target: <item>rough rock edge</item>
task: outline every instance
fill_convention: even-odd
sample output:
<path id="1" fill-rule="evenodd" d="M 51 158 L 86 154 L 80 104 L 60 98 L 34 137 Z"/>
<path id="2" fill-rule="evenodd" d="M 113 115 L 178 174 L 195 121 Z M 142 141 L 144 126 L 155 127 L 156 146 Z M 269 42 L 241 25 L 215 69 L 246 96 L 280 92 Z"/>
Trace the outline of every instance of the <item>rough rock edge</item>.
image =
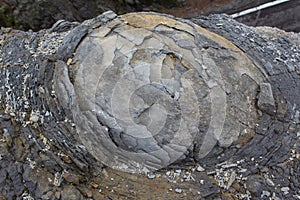
<path id="1" fill-rule="evenodd" d="M 245 51 L 255 61 L 265 66 L 264 62 L 265 58 L 271 59 L 272 65 L 281 74 L 270 71 L 271 81 L 277 107 L 277 112 L 275 117 L 262 112 L 261 119 L 261 123 L 257 129 L 257 134 L 252 141 L 241 149 L 230 148 L 219 158 L 214 158 L 203 161 L 203 166 L 208 169 L 216 169 L 209 173 L 211 177 L 219 183 L 228 176 L 224 173 L 224 169 L 232 169 L 225 166 L 214 164 L 224 161 L 236 162 L 247 171 L 240 174 L 244 177 L 248 188 L 245 195 L 248 191 L 253 198 L 261 198 L 261 194 L 269 194 L 262 191 L 270 191 L 271 195 L 281 198 L 295 199 L 299 197 L 297 193 L 297 188 L 299 188 L 299 180 L 296 176 L 300 174 L 299 159 L 295 159 L 299 153 L 299 106 L 297 95 L 299 95 L 299 87 L 283 87 L 287 84 L 277 83 L 280 77 L 284 77 L 285 82 L 289 83 L 291 81 L 297 86 L 299 82 L 299 74 L 296 73 L 299 68 L 299 46 L 293 47 L 293 43 L 299 35 L 287 34 L 283 39 L 280 34 L 275 34 L 273 41 L 267 41 L 267 34 L 263 35 L 262 31 L 239 24 L 226 16 L 214 15 L 207 18 L 195 19 L 195 22 L 221 35 L 234 42 L 237 46 Z M 2 187 L 2 192 L 8 199 L 12 198 L 16 194 L 25 197 L 26 193 L 25 186 L 30 194 L 33 196 L 37 189 L 34 181 L 30 178 L 26 177 L 25 172 L 30 172 L 30 167 L 35 166 L 40 169 L 50 160 L 55 160 L 55 162 L 50 163 L 49 167 L 45 167 L 52 175 L 47 172 L 48 176 L 60 182 L 60 171 L 67 165 L 58 166 L 54 163 L 64 163 L 52 154 L 46 161 L 42 159 L 39 152 L 43 152 L 50 140 L 50 147 L 55 153 L 55 148 L 51 146 L 51 137 L 44 137 L 27 126 L 23 128 L 15 125 L 14 121 L 10 120 L 15 116 L 10 116 L 2 112 L 1 119 L 1 134 L 4 135 L 5 140 L 4 149 L 1 143 L 1 150 L 6 149 L 7 155 L 2 156 L 0 173 L 5 175 L 0 177 L 10 177 L 13 182 L 6 178 L 7 190 L 3 192 L 4 187 Z M 11 31 L 10 35 L 5 34 L 1 36 L 5 41 L 9 41 L 9 38 L 13 39 L 17 36 L 31 37 L 33 42 L 43 35 L 46 31 L 41 31 L 37 33 L 27 33 L 16 31 Z M 288 58 L 285 62 L 272 60 L 278 49 L 284 52 L 294 51 L 294 58 Z M 19 57 L 14 55 L 21 53 L 17 51 L 12 53 L 8 63 L 5 61 L 5 67 L 14 66 L 27 65 L 18 62 Z M 243 189 L 227 186 L 230 190 L 226 193 L 227 189 L 221 189 L 223 195 L 227 195 L 242 196 Z M 25 159 L 24 149 L 31 149 L 32 157 Z M 76 174 L 81 174 L 86 175 L 86 172 L 78 172 L 73 163 L 69 167 L 74 169 Z M 260 44 L 266 44 L 275 45 L 275 49 L 266 50 L 267 47 Z M 60 153 L 60 158 L 65 158 L 64 162 L 70 162 L 67 158 L 71 152 L 64 157 Z M 219 190 L 216 190 L 211 194 L 219 196 Z M 1 40 L 1 45 L 0 50 L 3 50 L 3 40 Z M 23 180 L 27 181 L 25 185 L 20 184 Z M 232 171 L 225 170 L 225 172 L 232 174 Z M 51 63 L 51 55 L 47 63 Z M 229 159 L 235 154 L 233 161 Z M 4 64 L 2 59 L 1 64 L 2 69 Z M 35 121 L 34 115 L 30 118 Z M 1 74 L 1 81 L 3 81 L 3 75 Z M 4 183 L 1 178 L 0 185 Z M 66 120 L 61 119 L 61 124 Z M 266 68 L 271 67 L 267 63 Z M 64 180 L 62 184 L 68 184 Z M 43 194 L 49 194 L 46 190 Z M 219 23 L 224 23 L 221 27 Z M 21 141 L 21 145 L 16 145 Z M 45 76 L 40 75 L 42 79 Z M 68 127 L 72 126 L 70 122 Z M 58 147 L 63 149 L 67 147 Z M 5 54 L 1 51 L 1 55 Z M 15 131 L 12 127 L 16 127 Z M 67 144 L 59 144 L 63 146 Z M 290 72 L 286 69 L 291 69 Z"/>

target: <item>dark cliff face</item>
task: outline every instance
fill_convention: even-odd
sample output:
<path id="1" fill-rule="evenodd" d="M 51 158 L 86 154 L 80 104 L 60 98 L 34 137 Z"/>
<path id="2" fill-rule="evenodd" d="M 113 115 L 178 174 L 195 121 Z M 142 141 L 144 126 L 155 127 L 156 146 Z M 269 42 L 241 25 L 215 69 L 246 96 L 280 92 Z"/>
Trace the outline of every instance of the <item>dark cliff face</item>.
<path id="1" fill-rule="evenodd" d="M 81 24 L 60 21 L 51 28 L 37 32 L 26 32 L 1 28 L 0 46 L 0 198 L 11 199 L 23 198 L 62 199 L 106 199 L 130 198 L 135 199 L 177 199 L 181 198 L 194 199 L 226 198 L 239 199 L 251 198 L 255 199 L 268 198 L 293 199 L 299 196 L 299 178 L 300 88 L 300 65 L 299 34 L 289 33 L 274 28 L 252 28 L 237 22 L 225 15 L 194 18 L 190 21 L 159 14 L 147 13 L 118 16 L 110 11 Z M 142 162 L 147 167 L 166 168 L 150 172 L 146 175 L 125 173 L 123 171 L 147 171 L 142 165 L 132 165 L 130 170 L 127 165 Z M 148 132 L 155 133 L 149 138 Z"/>
<path id="2" fill-rule="evenodd" d="M 2 0 L 0 3 L 0 26 L 12 26 L 18 29 L 26 30 L 31 29 L 35 31 L 45 28 L 49 28 L 57 21 L 62 19 L 70 21 L 82 21 L 96 16 L 107 10 L 112 10 L 119 14 L 136 11 L 152 11 L 171 14 L 177 17 L 186 18 L 193 18 L 201 15 L 218 14 L 222 13 L 231 14 L 261 5 L 273 0 L 254 0 L 250 1 L 234 0 L 167 0 L 162 0 L 150 1 L 142 0 L 138 1 L 134 0 L 120 0 L 116 1 L 104 0 L 92 0 L 88 1 L 78 0 L 70 0 L 66 1 L 50 0 L 43 1 L 33 0 L 20 1 L 8 0 Z M 238 19 L 241 22 L 253 26 L 261 26 L 265 25 L 278 27 L 288 31 L 299 31 L 299 23 L 296 23 L 300 20 L 299 11 L 300 2 L 296 0 L 291 1 L 275 7 L 275 8 L 259 11 Z"/>
<path id="3" fill-rule="evenodd" d="M 280 5 L 265 9 L 261 11 L 254 12 L 254 13 L 237 18 L 238 21 L 246 24 L 250 26 L 270 26 L 279 28 L 287 31 L 300 32 L 300 26 L 299 22 L 300 18 L 300 1 L 294 0 L 287 2 Z"/>
<path id="4" fill-rule="evenodd" d="M 5 18 L 3 18 L 4 25 L 10 26 L 11 24 L 17 28 L 26 30 L 31 29 L 36 31 L 44 28 L 48 28 L 52 26 L 55 22 L 61 19 L 72 21 L 82 21 L 96 16 L 106 10 L 115 10 L 117 7 L 117 1 L 111 1 L 108 3 L 102 0 L 84 1 L 79 0 L 65 1 L 53 0 L 55 1 L 40 1 L 36 0 L 20 1 L 15 1 L 7 0 L 2 2 L 2 7 Z M 11 23 L 7 23 L 8 20 Z"/>

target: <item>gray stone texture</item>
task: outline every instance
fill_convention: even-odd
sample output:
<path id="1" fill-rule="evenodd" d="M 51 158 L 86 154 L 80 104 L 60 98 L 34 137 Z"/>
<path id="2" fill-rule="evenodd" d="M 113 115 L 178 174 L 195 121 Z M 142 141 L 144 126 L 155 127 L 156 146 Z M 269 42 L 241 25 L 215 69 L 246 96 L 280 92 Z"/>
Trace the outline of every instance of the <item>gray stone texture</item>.
<path id="1" fill-rule="evenodd" d="M 179 19 L 164 15 L 149 13 L 136 13 L 118 16 L 110 11 L 83 23 L 61 23 L 54 28 L 37 32 L 25 32 L 1 28 L 0 50 L 0 199 L 42 198 L 63 199 L 69 197 L 75 199 L 91 198 L 98 199 L 125 197 L 132 198 L 175 199 L 182 195 L 191 199 L 200 198 L 250 198 L 257 199 L 270 193 L 273 198 L 288 199 L 299 198 L 299 138 L 300 72 L 299 35 L 269 28 L 251 28 L 238 23 L 225 15 L 195 18 L 191 21 Z M 106 166 L 132 172 L 144 171 L 164 167 L 173 172 L 161 170 L 162 175 L 150 180 L 145 176 L 125 173 L 107 168 Z M 191 169 L 200 164 L 206 171 L 196 172 Z M 170 192 L 172 188 L 182 189 L 180 194 Z M 65 24 L 71 28 L 67 32 Z M 180 176 L 181 169 L 186 174 Z M 189 169 L 192 177 L 188 176 Z"/>

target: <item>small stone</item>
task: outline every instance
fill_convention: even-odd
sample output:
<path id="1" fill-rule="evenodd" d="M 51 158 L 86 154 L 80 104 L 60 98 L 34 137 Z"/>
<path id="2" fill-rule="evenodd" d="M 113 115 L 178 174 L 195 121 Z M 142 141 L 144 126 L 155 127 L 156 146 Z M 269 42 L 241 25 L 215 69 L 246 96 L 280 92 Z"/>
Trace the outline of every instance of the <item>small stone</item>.
<path id="1" fill-rule="evenodd" d="M 25 191 L 22 195 L 22 200 L 34 200 L 33 196 L 32 198 L 31 195 L 26 192 Z M 0 196 L 0 200 L 6 200 L 6 198 L 2 196 Z"/>
<path id="2" fill-rule="evenodd" d="M 77 184 L 79 183 L 79 178 L 78 176 L 71 173 L 66 172 L 65 174 L 65 171 L 62 175 L 62 176 L 65 180 L 67 182 Z"/>
<path id="3" fill-rule="evenodd" d="M 206 170 L 201 166 L 200 165 L 197 167 L 197 171 L 202 172 Z"/>
<path id="4" fill-rule="evenodd" d="M 3 129 L 4 135 L 5 140 L 7 145 L 9 146 L 7 147 L 12 147 L 12 141 L 13 143 L 12 137 L 8 130 L 7 129 Z"/>
<path id="5" fill-rule="evenodd" d="M 58 187 L 61 185 L 62 180 L 62 176 L 58 171 L 55 175 L 54 181 L 53 184 Z"/>
<path id="6" fill-rule="evenodd" d="M 69 164 L 73 162 L 72 161 L 70 157 L 62 153 L 57 155 L 61 156 L 60 157 L 64 162 Z M 51 141 L 51 140 L 50 139 L 50 141 Z"/>
<path id="7" fill-rule="evenodd" d="M 235 180 L 236 178 L 236 173 L 237 172 L 233 171 L 230 176 L 230 179 L 229 180 L 226 188 L 229 189 Z"/>
<path id="8" fill-rule="evenodd" d="M 184 191 L 182 189 L 178 188 L 176 188 L 175 191 L 177 193 L 182 193 Z"/>
<path id="9" fill-rule="evenodd" d="M 243 168 L 239 170 L 239 173 L 243 173 L 247 171 L 248 170 Z"/>
<path id="10" fill-rule="evenodd" d="M 6 121 L 10 120 L 11 118 L 9 115 L 5 114 L 6 115 L 3 115 L 0 117 Z"/>
<path id="11" fill-rule="evenodd" d="M 220 166 L 225 169 L 235 167 L 238 165 L 234 163 L 229 163 L 231 164 L 227 164 Z"/>
<path id="12" fill-rule="evenodd" d="M 271 179 L 267 178 L 266 181 L 267 185 L 272 186 L 272 187 L 276 185 L 274 183 Z"/>
<path id="13" fill-rule="evenodd" d="M 96 183 L 92 182 L 91 185 L 94 189 L 98 188 L 99 185 Z"/>
<path id="14" fill-rule="evenodd" d="M 178 177 L 182 174 L 179 172 L 179 173 L 175 171 L 174 173 L 174 177 Z"/>
<path id="15" fill-rule="evenodd" d="M 291 133 L 295 133 L 296 127 L 293 125 L 292 124 L 289 128 L 289 132 Z"/>
<path id="16" fill-rule="evenodd" d="M 260 110 L 267 113 L 271 115 L 274 115 L 276 111 L 275 101 L 274 99 L 272 90 L 271 85 L 270 83 L 261 83 L 260 86 L 260 92 L 258 97 L 258 101 L 257 104 Z"/>
<path id="17" fill-rule="evenodd" d="M 42 196 L 42 199 L 51 199 L 54 195 L 52 191 L 50 191 L 48 192 Z"/>
<path id="18" fill-rule="evenodd" d="M 261 198 L 266 197 L 268 197 L 272 194 L 268 191 L 263 190 L 261 196 Z"/>
<path id="19" fill-rule="evenodd" d="M 293 195 L 293 196 L 295 199 L 299 199 L 300 200 L 300 195 Z"/>
<path id="20" fill-rule="evenodd" d="M 83 197 L 79 190 L 74 186 L 72 185 L 67 185 L 66 187 L 65 185 L 61 193 L 61 199 L 76 200 L 83 200 Z"/>
<path id="21" fill-rule="evenodd" d="M 252 194 L 255 196 L 260 196 L 262 192 L 263 188 L 261 187 L 263 187 L 262 183 L 263 179 L 264 178 L 258 175 L 254 175 L 250 177 L 249 177 L 246 182 L 246 185 L 248 189 L 251 193 Z"/>
<path id="22" fill-rule="evenodd" d="M 72 58 L 69 58 L 67 61 L 67 65 L 70 65 L 72 62 Z"/>
<path id="23" fill-rule="evenodd" d="M 211 175 L 216 174 L 216 171 L 211 171 L 206 173 L 208 174 L 206 175 Z"/>
<path id="24" fill-rule="evenodd" d="M 282 187 L 281 190 L 285 195 L 289 193 L 290 188 L 288 187 Z"/>
<path id="25" fill-rule="evenodd" d="M 39 113 L 37 112 L 33 112 L 32 110 L 30 117 L 30 121 L 35 122 L 33 123 L 37 123 L 39 120 Z"/>
<path id="26" fill-rule="evenodd" d="M 82 188 L 78 188 L 85 197 L 91 198 L 93 195 L 92 189 L 91 188 L 81 187 Z"/>
<path id="27" fill-rule="evenodd" d="M 55 194 L 56 199 L 60 199 L 61 194 L 60 191 L 56 191 Z"/>
<path id="28" fill-rule="evenodd" d="M 92 199 L 96 200 L 97 199 L 105 199 L 105 196 L 103 196 L 103 193 L 102 193 L 97 190 L 93 190 Z"/>
<path id="29" fill-rule="evenodd" d="M 224 192 L 224 194 L 222 194 L 222 199 L 231 200 L 237 199 L 233 197 L 235 196 L 234 195 L 229 193 L 230 192 Z M 217 198 L 215 198 L 218 200 L 221 200 Z"/>
<path id="30" fill-rule="evenodd" d="M 147 176 L 149 179 L 153 179 L 157 176 L 154 174 L 147 174 Z"/>

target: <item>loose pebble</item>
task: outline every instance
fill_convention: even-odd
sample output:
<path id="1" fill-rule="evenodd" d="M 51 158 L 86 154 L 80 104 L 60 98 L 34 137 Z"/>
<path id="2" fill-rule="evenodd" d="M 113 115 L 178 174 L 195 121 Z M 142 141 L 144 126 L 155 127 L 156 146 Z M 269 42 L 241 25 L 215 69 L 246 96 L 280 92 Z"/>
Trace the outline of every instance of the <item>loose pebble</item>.
<path id="1" fill-rule="evenodd" d="M 202 172 L 206 170 L 201 166 L 200 165 L 197 167 L 197 171 Z"/>
<path id="2" fill-rule="evenodd" d="M 184 191 L 182 189 L 178 188 L 176 188 L 175 191 L 177 193 L 182 193 Z"/>
<path id="3" fill-rule="evenodd" d="M 147 176 L 149 179 L 153 179 L 157 176 L 154 174 L 147 174 Z"/>
<path id="4" fill-rule="evenodd" d="M 266 197 L 268 197 L 272 194 L 268 191 L 264 191 L 263 189 L 262 193 L 261 198 Z"/>
<path id="5" fill-rule="evenodd" d="M 282 187 L 281 190 L 285 195 L 289 193 L 290 188 L 288 187 Z"/>

